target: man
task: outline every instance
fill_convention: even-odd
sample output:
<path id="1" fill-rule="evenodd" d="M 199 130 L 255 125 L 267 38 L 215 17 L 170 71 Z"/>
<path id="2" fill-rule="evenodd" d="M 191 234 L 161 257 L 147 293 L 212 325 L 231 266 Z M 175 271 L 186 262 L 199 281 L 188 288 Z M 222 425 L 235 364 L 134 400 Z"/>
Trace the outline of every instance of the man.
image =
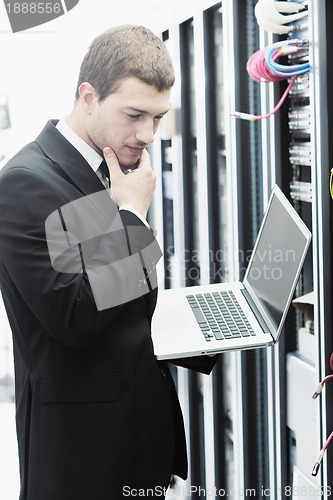
<path id="1" fill-rule="evenodd" d="M 173 473 L 185 478 L 187 473 L 186 449 L 181 411 L 168 367 L 154 358 L 150 326 L 156 299 L 155 265 L 161 255 L 146 218 L 156 181 L 146 148 L 152 142 L 162 117 L 169 109 L 170 92 L 174 82 L 172 63 L 163 43 L 147 29 L 137 26 L 121 26 L 102 34 L 93 41 L 82 63 L 73 112 L 64 120 L 48 122 L 38 138 L 15 155 L 0 173 L 0 284 L 14 339 L 17 421 L 21 482 L 20 500 L 117 500 L 139 490 L 161 498 Z M 104 156 L 110 172 L 99 169 Z M 202 370 L 209 372 L 214 362 L 209 360 Z M 105 189 L 106 177 L 111 177 L 111 189 Z"/>

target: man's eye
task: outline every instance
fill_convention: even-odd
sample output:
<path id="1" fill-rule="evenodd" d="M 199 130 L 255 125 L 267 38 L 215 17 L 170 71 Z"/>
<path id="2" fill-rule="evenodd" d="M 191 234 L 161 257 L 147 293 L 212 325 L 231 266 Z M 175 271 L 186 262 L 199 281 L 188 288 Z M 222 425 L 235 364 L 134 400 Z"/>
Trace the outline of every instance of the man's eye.
<path id="1" fill-rule="evenodd" d="M 141 117 L 140 116 L 139 114 L 134 115 L 132 114 L 127 114 L 128 117 L 134 119 Z"/>
<path id="2" fill-rule="evenodd" d="M 155 116 L 155 118 L 153 119 L 158 120 L 162 120 L 163 119 L 163 115 L 159 116 Z"/>

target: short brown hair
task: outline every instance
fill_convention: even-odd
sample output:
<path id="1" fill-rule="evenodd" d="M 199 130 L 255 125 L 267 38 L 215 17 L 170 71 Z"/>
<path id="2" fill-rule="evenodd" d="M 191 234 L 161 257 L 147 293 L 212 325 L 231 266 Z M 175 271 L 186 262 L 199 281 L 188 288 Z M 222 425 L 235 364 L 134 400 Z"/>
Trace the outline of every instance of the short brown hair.
<path id="1" fill-rule="evenodd" d="M 135 77 L 147 84 L 153 86 L 159 91 L 167 90 L 173 86 L 175 79 L 173 65 L 169 54 L 163 42 L 151 31 L 143 26 L 123 25 L 111 29 L 97 36 L 92 42 L 82 62 L 76 91 L 75 100 L 79 97 L 78 89 L 82 82 L 88 82 L 95 88 L 98 93 L 100 101 L 104 100 L 107 96 L 116 91 L 122 81 L 130 77 Z"/>

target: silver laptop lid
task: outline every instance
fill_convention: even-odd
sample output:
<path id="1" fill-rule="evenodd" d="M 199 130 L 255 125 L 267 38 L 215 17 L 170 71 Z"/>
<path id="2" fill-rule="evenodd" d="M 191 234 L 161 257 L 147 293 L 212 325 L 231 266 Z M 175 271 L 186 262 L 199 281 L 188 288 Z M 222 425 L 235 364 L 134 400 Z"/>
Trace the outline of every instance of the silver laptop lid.
<path id="1" fill-rule="evenodd" d="M 275 341 L 278 339 L 292 298 L 311 238 L 311 233 L 297 213 L 276 184 L 273 188 L 244 279 L 243 284 L 258 309 Z"/>

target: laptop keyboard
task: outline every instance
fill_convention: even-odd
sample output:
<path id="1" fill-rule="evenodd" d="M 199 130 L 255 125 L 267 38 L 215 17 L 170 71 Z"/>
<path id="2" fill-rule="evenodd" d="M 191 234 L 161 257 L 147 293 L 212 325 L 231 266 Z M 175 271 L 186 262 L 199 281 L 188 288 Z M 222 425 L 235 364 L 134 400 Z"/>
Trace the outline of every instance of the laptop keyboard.
<path id="1" fill-rule="evenodd" d="M 204 336 L 208 342 L 213 338 L 219 340 L 246 337 L 254 336 L 255 333 L 240 306 L 233 292 L 228 291 L 206 293 L 186 295 L 186 297 Z"/>

